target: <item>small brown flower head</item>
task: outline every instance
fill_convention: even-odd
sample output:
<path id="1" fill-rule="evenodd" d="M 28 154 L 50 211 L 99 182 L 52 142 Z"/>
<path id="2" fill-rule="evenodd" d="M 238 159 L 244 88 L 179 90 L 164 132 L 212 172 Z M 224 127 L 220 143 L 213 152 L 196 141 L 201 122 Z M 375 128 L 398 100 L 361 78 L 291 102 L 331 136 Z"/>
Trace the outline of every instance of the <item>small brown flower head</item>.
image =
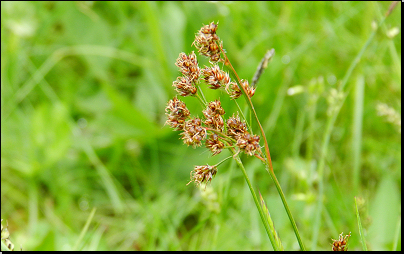
<path id="1" fill-rule="evenodd" d="M 242 79 L 241 82 L 242 87 L 244 88 L 248 96 L 251 97 L 253 96 L 255 92 L 255 88 L 249 86 L 249 84 L 247 80 Z"/>
<path id="2" fill-rule="evenodd" d="M 173 98 L 174 99 L 169 101 L 167 106 L 165 109 L 168 119 L 166 122 L 167 124 L 176 130 L 182 130 L 184 125 L 185 119 L 190 115 L 190 111 L 187 108 L 185 103 L 179 100 L 175 97 Z"/>
<path id="3" fill-rule="evenodd" d="M 191 80 L 190 80 L 186 77 L 179 77 L 173 82 L 173 86 L 177 89 L 175 90 L 182 96 L 187 96 L 195 94 L 197 92 L 197 88 L 193 85 Z"/>
<path id="4" fill-rule="evenodd" d="M 191 180 L 188 184 L 193 181 L 198 185 L 200 185 L 203 183 L 209 183 L 217 173 L 217 169 L 216 166 L 202 165 L 204 166 L 195 166 L 194 170 L 192 171 L 191 172 L 190 176 Z"/>
<path id="5" fill-rule="evenodd" d="M 195 81 L 199 78 L 200 74 L 200 69 L 198 65 L 197 59 L 195 54 L 193 50 L 192 53 L 188 56 L 184 53 L 180 53 L 180 54 L 176 61 L 175 65 L 180 68 L 181 73 L 185 76 L 191 81 Z"/>
<path id="6" fill-rule="evenodd" d="M 185 122 L 183 130 L 185 132 L 181 133 L 182 137 L 184 143 L 188 145 L 192 145 L 194 148 L 201 145 L 201 141 L 206 138 L 207 134 L 206 129 L 202 126 L 202 122 L 201 119 L 197 118 L 193 118 Z"/>
<path id="7" fill-rule="evenodd" d="M 226 87 L 230 82 L 230 79 L 229 74 L 221 70 L 220 69 L 218 65 L 214 65 L 213 67 L 206 67 L 202 70 L 203 76 L 204 74 L 204 79 L 211 89 L 217 89 L 221 87 L 222 86 Z"/>
<path id="8" fill-rule="evenodd" d="M 203 26 L 198 32 L 195 37 L 195 41 L 193 43 L 198 50 L 199 53 L 210 58 L 210 62 L 216 62 L 220 60 L 220 51 L 219 46 L 216 44 L 219 43 L 219 38 L 216 34 L 217 26 L 218 25 L 213 22 L 208 25 Z"/>
<path id="9" fill-rule="evenodd" d="M 227 133 L 230 137 L 235 139 L 238 140 L 238 139 L 242 134 L 247 133 L 247 128 L 245 122 L 241 121 L 238 115 L 235 117 L 233 113 L 233 116 L 228 119 L 227 122 Z"/>
<path id="10" fill-rule="evenodd" d="M 217 130 L 222 131 L 224 126 L 223 118 L 220 116 L 225 114 L 225 112 L 221 106 L 221 104 L 219 100 L 215 100 L 215 101 L 209 103 L 207 107 L 203 112 L 204 115 L 206 119 L 204 122 L 206 126 L 210 127 Z"/>
<path id="11" fill-rule="evenodd" d="M 240 135 L 237 141 L 237 146 L 247 154 L 251 156 L 254 155 L 255 152 L 260 149 L 259 141 L 260 139 L 258 135 L 252 135 L 248 133 L 243 133 L 245 134 Z"/>
<path id="12" fill-rule="evenodd" d="M 223 142 L 219 140 L 219 138 L 217 134 L 214 133 L 209 135 L 210 136 L 209 139 L 206 140 L 205 144 L 207 148 L 211 151 L 213 155 L 211 156 L 214 156 L 220 153 L 224 147 L 224 143 Z"/>
<path id="13" fill-rule="evenodd" d="M 337 240 L 332 239 L 333 241 L 332 246 L 332 250 L 335 251 L 347 251 L 348 248 L 347 245 L 350 235 L 351 237 L 350 233 L 344 237 L 342 232 L 339 236 L 339 239 Z"/>
<path id="14" fill-rule="evenodd" d="M 242 95 L 242 91 L 241 90 L 238 86 L 236 82 L 232 82 L 228 83 L 225 89 L 228 94 L 229 94 L 232 99 L 237 99 Z"/>

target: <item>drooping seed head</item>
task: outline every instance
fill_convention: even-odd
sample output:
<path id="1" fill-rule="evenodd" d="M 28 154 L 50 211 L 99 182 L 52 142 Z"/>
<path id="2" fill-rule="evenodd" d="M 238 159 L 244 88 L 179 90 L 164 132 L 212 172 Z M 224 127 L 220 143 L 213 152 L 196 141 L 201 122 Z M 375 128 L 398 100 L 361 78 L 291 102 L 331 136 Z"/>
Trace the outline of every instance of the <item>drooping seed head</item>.
<path id="1" fill-rule="evenodd" d="M 201 166 L 195 166 L 193 171 L 191 171 L 190 176 L 191 180 L 188 184 L 193 181 L 194 182 L 198 185 L 200 185 L 203 183 L 209 183 L 217 173 L 217 168 L 214 166 L 205 165 Z"/>

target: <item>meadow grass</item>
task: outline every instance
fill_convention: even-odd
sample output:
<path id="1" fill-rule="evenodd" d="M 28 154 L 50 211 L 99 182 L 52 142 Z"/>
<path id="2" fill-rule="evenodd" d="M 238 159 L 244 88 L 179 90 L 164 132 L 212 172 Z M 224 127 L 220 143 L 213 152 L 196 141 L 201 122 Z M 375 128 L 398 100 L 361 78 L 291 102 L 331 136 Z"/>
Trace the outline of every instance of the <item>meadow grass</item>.
<path id="1" fill-rule="evenodd" d="M 1 219 L 7 220 L 12 244 L 25 250 L 272 250 L 242 172 L 232 159 L 221 165 L 216 176 L 206 190 L 189 185 L 189 173 L 195 165 L 215 164 L 232 154 L 225 151 L 213 157 L 203 148 L 192 149 L 182 144 L 179 134 L 164 126 L 166 102 L 175 95 L 172 83 L 178 75 L 178 69 L 174 64 L 180 52 L 191 53 L 195 34 L 204 23 L 219 22 L 218 32 L 228 56 L 240 77 L 251 81 L 258 64 L 268 49 L 274 48 L 276 53 L 258 82 L 256 93 L 252 99 L 267 138 L 275 173 L 281 185 L 307 250 L 331 250 L 331 239 L 350 232 L 349 250 L 361 250 L 364 241 L 368 250 L 401 250 L 401 125 L 391 120 L 377 110 L 377 105 L 384 102 L 401 117 L 401 31 L 394 37 L 395 27 L 400 29 L 401 8 L 396 8 L 377 31 L 347 80 L 343 77 L 389 7 L 391 2 L 36 2 L 1 2 Z M 299 246 L 276 189 L 260 161 L 243 155 L 241 159 L 254 188 L 260 191 L 285 250 L 298 250 Z M 211 101 L 220 97 L 227 118 L 239 109 L 226 94 L 202 87 L 206 100 Z M 341 101 L 338 92 L 341 82 L 346 84 L 343 88 L 343 100 L 332 124 L 328 127 L 330 106 Z M 187 97 L 183 98 L 191 112 L 200 112 L 199 101 Z M 248 105 L 240 98 L 240 107 L 247 115 Z M 259 133 L 257 124 L 251 120 L 254 133 Z M 201 67 L 209 62 L 198 56 Z M 330 141 L 324 142 L 327 131 Z M 360 216 L 361 234 L 358 226 Z"/>

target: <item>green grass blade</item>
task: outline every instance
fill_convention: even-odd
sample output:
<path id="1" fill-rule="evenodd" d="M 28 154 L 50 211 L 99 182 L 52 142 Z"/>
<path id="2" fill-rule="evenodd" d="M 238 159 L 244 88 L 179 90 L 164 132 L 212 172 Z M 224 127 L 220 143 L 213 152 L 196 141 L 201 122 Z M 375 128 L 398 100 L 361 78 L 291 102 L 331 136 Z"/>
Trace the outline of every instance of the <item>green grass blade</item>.
<path id="1" fill-rule="evenodd" d="M 277 234 L 272 220 L 268 209 L 262 196 L 260 192 L 259 193 L 260 199 L 262 208 L 264 213 L 264 218 L 265 216 L 267 220 L 270 228 L 275 239 L 275 244 L 277 244 L 277 247 L 278 249 L 283 251 L 284 249 L 281 241 Z"/>
<path id="2" fill-rule="evenodd" d="M 96 211 L 96 208 L 94 207 L 91 212 L 87 220 L 85 225 L 82 230 L 79 236 L 73 249 L 73 250 L 77 250 L 78 247 L 81 243 L 83 239 L 85 234 L 88 230 L 90 224 L 93 218 Z"/>
<path id="3" fill-rule="evenodd" d="M 364 251 L 367 251 L 367 248 L 365 239 L 363 230 L 360 217 L 358 209 L 357 200 L 355 196 L 355 204 L 357 219 L 358 222 L 359 232 L 361 239 L 362 247 Z"/>
<path id="4" fill-rule="evenodd" d="M 394 239 L 393 246 L 392 250 L 395 251 L 400 251 L 401 249 L 401 217 L 400 215 L 398 221 L 397 225 Z M 398 244 L 399 242 L 400 244 L 400 245 Z"/>

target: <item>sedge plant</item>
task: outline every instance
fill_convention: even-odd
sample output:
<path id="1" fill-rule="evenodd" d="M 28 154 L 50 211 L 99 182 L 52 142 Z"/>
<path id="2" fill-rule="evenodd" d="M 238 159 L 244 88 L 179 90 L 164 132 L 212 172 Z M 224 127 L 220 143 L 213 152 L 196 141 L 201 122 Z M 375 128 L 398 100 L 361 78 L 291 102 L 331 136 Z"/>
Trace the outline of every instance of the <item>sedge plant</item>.
<path id="1" fill-rule="evenodd" d="M 172 83 L 179 96 L 191 96 L 197 98 L 202 105 L 204 118 L 192 117 L 190 112 L 185 103 L 176 97 L 169 101 L 165 110 L 168 119 L 165 123 L 177 131 L 181 131 L 181 138 L 185 144 L 190 145 L 195 148 L 204 144 L 214 157 L 225 149 L 231 150 L 232 155 L 215 165 L 197 165 L 191 173 L 191 181 L 198 185 L 210 183 L 217 173 L 219 165 L 229 159 L 234 159 L 242 171 L 250 190 L 266 231 L 274 250 L 284 250 L 275 230 L 267 208 L 260 194 L 261 203 L 259 200 L 250 181 L 243 163 L 239 155 L 243 153 L 261 160 L 274 183 L 288 215 L 301 250 L 305 250 L 305 248 L 281 187 L 274 173 L 268 143 L 263 129 L 251 99 L 255 93 L 257 80 L 274 53 L 273 49 L 268 51 L 258 68 L 251 85 L 247 80 L 240 78 L 228 57 L 221 41 L 216 33 L 219 25 L 213 22 L 204 26 L 197 32 L 193 43 L 199 54 L 208 57 L 211 66 L 199 67 L 196 55 L 193 51 L 188 55 L 180 52 L 175 64 L 183 74 Z M 236 113 L 224 120 L 225 111 L 222 107 L 220 100 L 207 102 L 200 85 L 204 83 L 211 89 L 223 89 L 237 105 L 239 112 Z M 260 135 L 253 133 L 249 123 L 240 109 L 237 101 L 242 95 L 246 101 L 250 111 L 260 130 Z M 263 142 L 264 152 L 259 141 Z M 224 71 L 219 64 L 225 68 Z"/>

